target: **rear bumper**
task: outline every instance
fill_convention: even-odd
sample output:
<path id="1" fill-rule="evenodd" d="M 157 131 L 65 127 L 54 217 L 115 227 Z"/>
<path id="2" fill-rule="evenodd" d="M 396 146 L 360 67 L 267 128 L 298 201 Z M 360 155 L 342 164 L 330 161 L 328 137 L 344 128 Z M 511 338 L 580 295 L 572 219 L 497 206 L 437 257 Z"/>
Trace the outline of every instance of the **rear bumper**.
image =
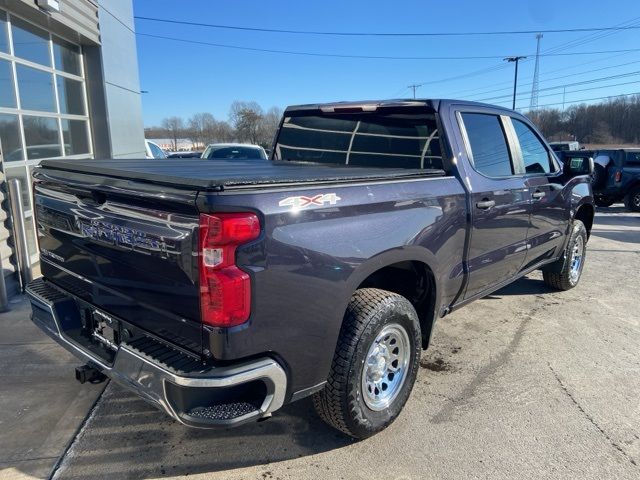
<path id="1" fill-rule="evenodd" d="M 98 369 L 116 382 L 133 391 L 146 400 L 152 403 L 183 424 L 194 427 L 209 428 L 234 426 L 267 416 L 282 406 L 286 395 L 287 377 L 285 372 L 275 359 L 267 357 L 221 367 L 202 366 L 185 373 L 164 364 L 142 350 L 124 342 L 118 345 L 113 362 L 109 363 L 64 333 L 73 324 L 78 308 L 72 296 L 66 294 L 41 278 L 28 285 L 26 291 L 32 305 L 32 321 L 67 350 L 83 361 Z"/>

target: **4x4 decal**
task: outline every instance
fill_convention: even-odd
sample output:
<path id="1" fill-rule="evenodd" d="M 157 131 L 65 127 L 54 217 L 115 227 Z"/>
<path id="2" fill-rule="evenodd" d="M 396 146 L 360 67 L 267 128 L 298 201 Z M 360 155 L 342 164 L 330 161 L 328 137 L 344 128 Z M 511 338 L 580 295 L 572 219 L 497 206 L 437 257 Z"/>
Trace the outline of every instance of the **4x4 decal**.
<path id="1" fill-rule="evenodd" d="M 318 194 L 311 197 L 307 196 L 301 196 L 287 197 L 279 202 L 279 206 L 284 207 L 291 207 L 294 209 L 302 209 L 311 206 L 322 206 L 326 204 L 335 205 L 341 198 L 334 193 L 329 193 L 325 194 Z"/>

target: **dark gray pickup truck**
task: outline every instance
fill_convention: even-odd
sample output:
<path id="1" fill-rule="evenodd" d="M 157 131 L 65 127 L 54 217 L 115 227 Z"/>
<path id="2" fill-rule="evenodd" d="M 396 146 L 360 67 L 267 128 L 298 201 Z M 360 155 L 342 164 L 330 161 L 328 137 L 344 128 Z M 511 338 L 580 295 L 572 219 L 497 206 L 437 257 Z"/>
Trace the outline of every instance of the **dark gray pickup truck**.
<path id="1" fill-rule="evenodd" d="M 28 286 L 35 323 L 86 364 L 75 372 L 81 382 L 107 376 L 142 396 L 182 423 L 196 427 L 223 427 L 266 418 L 287 403 L 312 395 L 319 415 L 341 431 L 361 439 L 384 429 L 400 414 L 414 384 L 421 350 L 427 348 L 437 319 L 540 268 L 548 285 L 567 290 L 579 283 L 594 213 L 590 179 L 593 161 L 573 162 L 562 168 L 548 145 L 526 118 L 510 110 L 480 104 L 443 100 L 413 100 L 293 106 L 285 111 L 270 161 L 144 160 L 44 161 L 34 174 L 35 201 L 43 277 Z"/>

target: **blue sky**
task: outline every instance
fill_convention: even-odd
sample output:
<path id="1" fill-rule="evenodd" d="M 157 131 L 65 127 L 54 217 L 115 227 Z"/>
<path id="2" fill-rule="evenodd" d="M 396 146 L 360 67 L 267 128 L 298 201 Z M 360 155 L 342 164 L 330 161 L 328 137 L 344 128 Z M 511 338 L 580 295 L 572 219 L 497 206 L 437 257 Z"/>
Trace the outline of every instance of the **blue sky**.
<path id="1" fill-rule="evenodd" d="M 217 119 L 226 119 L 230 103 L 236 100 L 253 100 L 265 107 L 328 101 L 411 97 L 410 84 L 424 84 L 417 91 L 418 97 L 465 98 L 510 106 L 514 65 L 501 61 L 502 56 L 535 54 L 535 35 L 440 37 L 353 37 L 301 35 L 225 30 L 136 20 L 136 32 L 207 42 L 259 48 L 321 53 L 379 56 L 496 56 L 501 58 L 462 60 L 394 60 L 315 57 L 244 51 L 178 42 L 137 35 L 141 89 L 150 92 L 142 95 L 145 126 L 157 125 L 165 116 L 176 115 L 187 118 L 195 112 L 212 112 Z M 424 1 L 288 1 L 134 0 L 134 15 L 197 22 L 280 29 L 352 32 L 444 32 L 549 29 L 640 25 L 640 3 L 634 0 L 563 2 L 545 0 L 509 1 L 460 1 L 446 2 Z M 565 102 L 640 91 L 640 51 L 600 55 L 541 57 L 539 105 L 562 103 L 563 89 L 541 90 L 565 84 Z M 614 32 L 547 33 L 542 40 L 541 51 L 560 48 L 557 53 L 587 52 L 609 50 L 640 49 L 640 29 Z M 520 64 L 518 108 L 528 108 L 534 64 L 532 57 Z M 604 80 L 582 85 L 570 84 L 600 78 Z"/>

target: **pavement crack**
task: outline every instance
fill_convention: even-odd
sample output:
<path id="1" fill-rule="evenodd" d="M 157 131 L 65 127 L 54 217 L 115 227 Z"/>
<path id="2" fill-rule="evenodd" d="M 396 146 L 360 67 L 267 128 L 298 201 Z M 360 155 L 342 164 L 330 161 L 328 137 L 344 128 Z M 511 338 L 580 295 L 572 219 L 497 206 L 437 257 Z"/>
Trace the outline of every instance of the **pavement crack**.
<path id="1" fill-rule="evenodd" d="M 60 455 L 51 470 L 47 480 L 54 480 L 58 478 L 59 470 L 62 465 L 65 458 L 75 445 L 81 434 L 85 429 L 89 421 L 94 415 L 98 406 L 101 402 L 105 391 L 108 386 L 108 382 L 91 407 L 82 422 L 78 427 L 76 431 L 64 450 Z"/>
<path id="2" fill-rule="evenodd" d="M 502 366 L 510 360 L 514 352 L 518 347 L 522 339 L 525 330 L 530 321 L 541 307 L 533 308 L 530 313 L 526 315 L 516 330 L 509 344 L 497 356 L 492 358 L 475 376 L 471 382 L 467 384 L 463 390 L 457 395 L 450 399 L 431 419 L 431 423 L 443 423 L 449 420 L 454 410 L 468 402 L 475 394 L 480 385 L 481 385 Z"/>
<path id="3" fill-rule="evenodd" d="M 638 466 L 636 462 L 619 444 L 615 442 L 595 420 L 582 406 L 571 393 L 562 379 L 548 362 L 548 366 L 561 388 L 563 392 L 583 415 L 600 433 L 608 442 L 613 447 L 629 460 L 629 462 L 635 466 Z"/>

